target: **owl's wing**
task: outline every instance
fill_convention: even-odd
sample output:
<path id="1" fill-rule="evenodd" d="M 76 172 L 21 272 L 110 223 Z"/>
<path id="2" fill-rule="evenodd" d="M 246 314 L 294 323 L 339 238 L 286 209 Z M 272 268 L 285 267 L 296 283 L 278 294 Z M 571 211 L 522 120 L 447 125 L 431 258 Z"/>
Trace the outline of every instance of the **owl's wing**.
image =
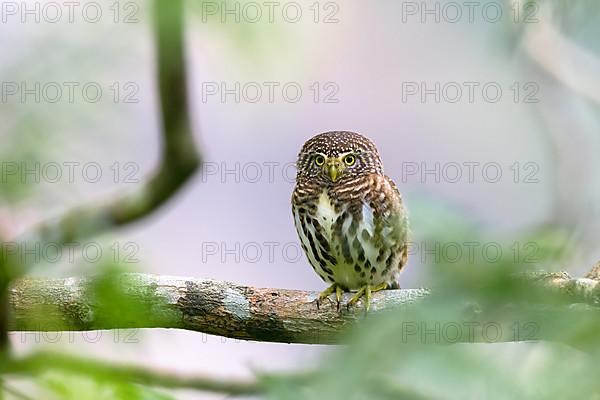
<path id="1" fill-rule="evenodd" d="M 368 178 L 370 180 L 369 184 L 369 188 L 364 199 L 365 204 L 371 208 L 376 222 L 378 222 L 386 235 L 390 235 L 395 239 L 406 241 L 408 233 L 408 223 L 407 212 L 403 202 L 402 197 L 396 185 L 389 177 L 375 174 L 371 174 Z"/>
<path id="2" fill-rule="evenodd" d="M 381 235 L 383 241 L 400 253 L 400 257 L 399 270 L 407 263 L 408 241 L 408 236 L 409 232 L 407 211 L 403 203 L 402 197 L 396 185 L 389 177 L 380 175 L 373 174 L 370 178 L 372 181 L 372 188 L 369 192 L 366 199 L 373 210 L 373 215 L 376 229 Z"/>

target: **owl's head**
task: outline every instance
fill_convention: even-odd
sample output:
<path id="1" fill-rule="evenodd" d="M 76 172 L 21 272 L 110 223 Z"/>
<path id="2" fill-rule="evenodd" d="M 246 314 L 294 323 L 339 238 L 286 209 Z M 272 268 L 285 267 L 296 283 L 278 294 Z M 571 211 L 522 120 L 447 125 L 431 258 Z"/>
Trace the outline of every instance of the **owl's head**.
<path id="1" fill-rule="evenodd" d="M 309 180 L 328 185 L 342 183 L 357 177 L 373 173 L 383 174 L 383 165 L 378 151 L 374 143 L 369 139 L 357 133 L 345 131 L 332 131 L 319 134 L 308 140 L 303 146 L 299 154 L 297 164 L 297 180 Z"/>

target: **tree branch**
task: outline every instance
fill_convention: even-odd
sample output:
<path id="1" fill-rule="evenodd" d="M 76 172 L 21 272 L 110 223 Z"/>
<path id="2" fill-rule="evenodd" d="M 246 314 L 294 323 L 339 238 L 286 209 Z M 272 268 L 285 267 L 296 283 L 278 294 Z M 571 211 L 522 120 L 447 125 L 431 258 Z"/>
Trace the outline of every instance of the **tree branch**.
<path id="1" fill-rule="evenodd" d="M 142 367 L 130 365 L 119 365 L 57 353 L 40 352 L 26 357 L 10 359 L 0 367 L 0 373 L 19 375 L 33 376 L 53 370 L 58 370 L 76 374 L 93 376 L 97 379 L 102 379 L 134 382 L 145 385 L 173 389 L 191 389 L 236 395 L 249 395 L 266 391 L 261 382 L 226 380 L 203 376 L 185 377 L 170 373 L 155 371 Z"/>
<path id="2" fill-rule="evenodd" d="M 125 297 L 120 300 L 126 304 L 135 304 L 136 308 L 145 312 L 142 320 L 107 319 L 95 312 L 100 306 L 93 296 L 94 280 L 89 278 L 45 279 L 27 279 L 16 281 L 11 290 L 11 308 L 13 317 L 9 326 L 11 330 L 27 331 L 36 330 L 86 330 L 136 328 L 177 328 L 240 339 L 274 342 L 317 343 L 336 343 L 343 327 L 353 322 L 362 315 L 361 311 L 338 313 L 334 304 L 324 303 L 318 311 L 314 301 L 318 293 L 293 290 L 256 288 L 212 280 L 138 274 L 125 274 L 113 283 Z M 374 296 L 372 306 L 374 310 L 410 304 L 427 295 L 427 290 L 419 289 L 387 291 L 384 296 Z M 40 307 L 44 310 L 46 325 L 39 321 Z"/>
<path id="3" fill-rule="evenodd" d="M 41 248 L 50 243 L 62 245 L 98 235 L 113 229 L 139 220 L 149 215 L 159 208 L 178 192 L 201 165 L 201 159 L 194 143 L 188 109 L 184 49 L 183 0 L 164 1 L 154 0 L 156 54 L 159 96 L 162 121 L 162 157 L 159 167 L 150 179 L 136 191 L 125 193 L 101 203 L 81 206 L 72 210 L 59 219 L 43 222 L 17 239 L 19 243 L 32 244 L 18 247 L 34 248 L 36 243 Z M 21 254 L 4 254 L 0 248 L 0 354 L 6 345 L 6 292 L 9 282 L 25 274 L 28 267 L 25 263 Z"/>
<path id="4" fill-rule="evenodd" d="M 595 102 L 600 102 L 600 96 L 597 89 L 600 84 L 600 59 L 592 52 L 562 34 L 553 15 L 558 14 L 551 2 L 546 2 L 540 9 L 538 24 L 528 24 L 523 36 L 523 47 L 528 57 L 551 76 L 577 94 Z"/>
<path id="5" fill-rule="evenodd" d="M 328 344 L 341 342 L 346 327 L 353 325 L 364 318 L 362 304 L 337 312 L 335 303 L 326 301 L 318 310 L 315 301 L 319 293 L 295 290 L 256 288 L 212 280 L 138 274 L 122 274 L 109 285 L 122 294 L 119 300 L 122 304 L 135 305 L 135 319 L 128 313 L 102 314 L 109 311 L 94 294 L 95 280 L 87 278 L 47 279 L 25 279 L 14 282 L 10 292 L 11 318 L 9 324 L 10 331 L 71 331 L 136 328 L 178 328 L 239 339 L 272 342 Z M 586 278 L 575 279 L 564 273 L 525 274 L 526 279 L 551 291 L 559 292 L 573 298 L 573 303 L 586 303 L 597 313 L 600 290 L 598 281 Z M 430 294 L 426 289 L 384 290 L 373 294 L 372 312 L 411 307 L 422 303 Z M 472 305 L 465 305 L 464 321 L 481 321 L 482 313 L 471 309 Z M 545 318 L 555 310 L 565 308 L 551 303 L 539 308 L 539 318 Z M 508 304 L 509 316 L 514 315 L 519 308 Z M 520 338 L 507 335 L 502 341 L 514 341 Z M 469 341 L 484 341 L 476 333 Z M 546 335 L 537 338 L 553 340 L 551 331 Z M 346 294 L 343 301 L 347 302 L 351 294 Z"/>
<path id="6" fill-rule="evenodd" d="M 135 221 L 147 216 L 161 206 L 178 191 L 200 166 L 201 160 L 194 143 L 188 110 L 183 33 L 183 0 L 165 1 L 155 0 L 154 7 L 158 82 L 162 123 L 162 158 L 159 167 L 147 183 L 137 190 L 114 198 L 104 203 L 81 206 L 67 213 L 57 221 L 48 221 L 39 225 L 34 231 L 24 235 L 23 242 L 49 243 L 66 243 L 94 236 Z"/>

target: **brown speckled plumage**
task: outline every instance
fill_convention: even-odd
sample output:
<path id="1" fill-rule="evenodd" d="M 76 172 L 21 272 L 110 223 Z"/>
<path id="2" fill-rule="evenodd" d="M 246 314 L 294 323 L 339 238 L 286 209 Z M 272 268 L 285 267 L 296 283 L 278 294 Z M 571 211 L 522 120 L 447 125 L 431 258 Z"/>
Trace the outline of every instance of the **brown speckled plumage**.
<path id="1" fill-rule="evenodd" d="M 368 138 L 353 132 L 338 131 L 319 134 L 306 142 L 299 154 L 297 164 L 297 181 L 292 197 L 293 215 L 302 246 L 312 266 L 324 281 L 338 285 L 344 290 L 357 290 L 368 285 L 373 286 L 386 285 L 391 288 L 398 287 L 398 276 L 401 268 L 406 264 L 407 236 L 407 217 L 400 193 L 391 179 L 384 175 L 382 163 L 376 146 Z"/>

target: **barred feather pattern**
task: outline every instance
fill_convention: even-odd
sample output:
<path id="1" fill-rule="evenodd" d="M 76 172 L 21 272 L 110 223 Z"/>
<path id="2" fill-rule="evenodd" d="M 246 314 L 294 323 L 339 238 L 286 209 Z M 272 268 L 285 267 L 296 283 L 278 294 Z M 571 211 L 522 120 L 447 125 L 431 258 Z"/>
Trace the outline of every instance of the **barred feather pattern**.
<path id="1" fill-rule="evenodd" d="M 292 209 L 296 228 L 303 248 L 312 267 L 325 282 L 338 284 L 346 290 L 356 290 L 368 284 L 374 286 L 386 283 L 389 288 L 399 288 L 398 279 L 400 271 L 407 262 L 407 245 L 408 225 L 406 211 L 400 194 L 392 180 L 382 174 L 372 173 L 349 180 L 337 185 L 323 185 L 316 181 L 308 179 L 298 181 L 292 196 Z"/>

